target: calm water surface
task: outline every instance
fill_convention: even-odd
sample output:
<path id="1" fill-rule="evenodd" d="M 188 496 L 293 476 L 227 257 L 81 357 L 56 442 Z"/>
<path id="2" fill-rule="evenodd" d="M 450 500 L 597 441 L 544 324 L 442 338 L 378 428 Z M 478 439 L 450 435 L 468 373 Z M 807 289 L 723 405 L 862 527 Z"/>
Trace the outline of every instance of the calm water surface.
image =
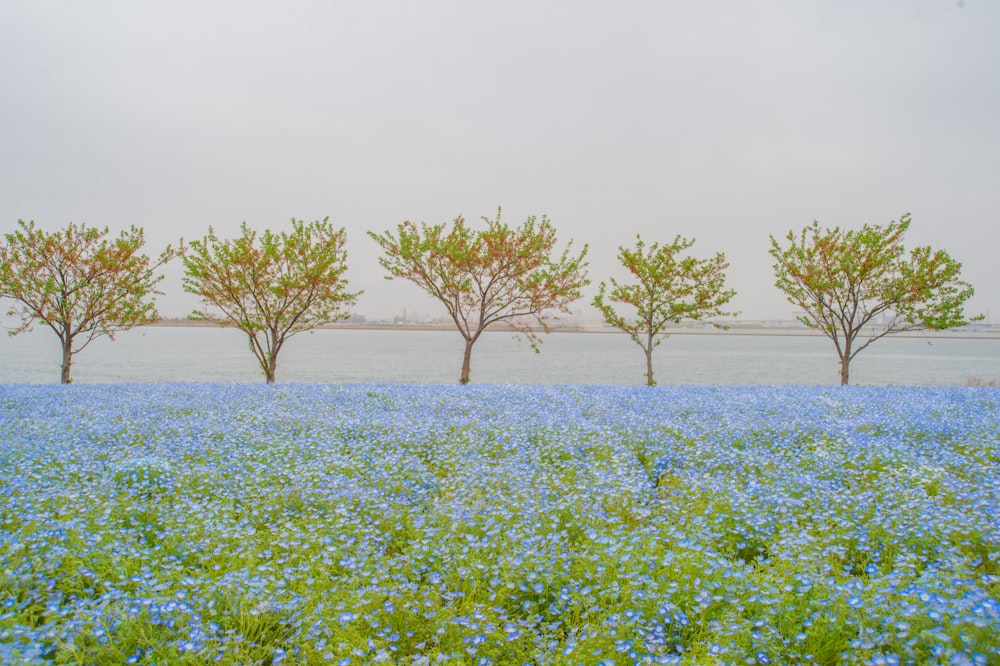
<path id="1" fill-rule="evenodd" d="M 278 382 L 363 382 L 448 383 L 457 381 L 464 341 L 456 331 L 366 330 L 336 329 L 303 333 L 291 338 L 279 356 Z M 73 375 L 76 382 L 262 382 L 262 375 L 242 333 L 232 329 L 188 327 L 146 327 L 119 334 L 116 340 L 98 339 L 76 356 Z M 654 373 L 659 384 L 835 384 L 839 381 L 838 364 L 832 342 L 820 336 L 740 335 L 730 333 L 713 335 L 678 334 L 668 337 L 654 353 Z M 644 384 L 644 358 L 642 350 L 621 333 L 554 333 L 544 337 L 540 355 L 505 332 L 486 332 L 474 349 L 472 363 L 473 383 L 534 384 Z M 852 384 L 962 385 L 972 378 L 1000 380 L 1000 339 L 932 338 L 893 338 L 877 341 L 852 363 Z M 59 344 L 53 332 L 39 329 L 13 338 L 0 335 L 0 383 L 58 383 L 60 357 Z"/>

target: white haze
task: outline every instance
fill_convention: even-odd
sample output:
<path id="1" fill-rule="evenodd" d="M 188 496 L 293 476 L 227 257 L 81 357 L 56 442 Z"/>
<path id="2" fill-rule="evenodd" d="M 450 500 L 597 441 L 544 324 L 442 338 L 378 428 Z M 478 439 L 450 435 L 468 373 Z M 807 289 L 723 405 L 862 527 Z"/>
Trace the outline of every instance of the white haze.
<path id="1" fill-rule="evenodd" d="M 221 236 L 236 234 L 243 219 L 256 228 L 280 228 L 290 220 L 329 217 L 348 231 L 350 285 L 364 291 L 356 312 L 380 318 L 403 312 L 442 315 L 442 309 L 409 283 L 386 282 L 368 231 L 389 230 L 405 219 L 435 223 L 494 214 L 500 204 L 509 223 L 546 213 L 563 239 L 590 244 L 591 286 L 576 308 L 586 317 L 597 282 L 618 273 L 615 250 L 641 233 L 648 242 L 695 236 L 697 254 L 727 253 L 736 308 L 746 319 L 791 319 L 793 308 L 774 287 L 768 239 L 812 222 L 849 227 L 914 216 L 907 243 L 943 247 L 964 264 L 964 277 L 976 287 L 973 312 L 999 312 L 996 212 L 1000 207 L 999 3 L 973 0 L 624 2 L 403 0 L 261 2 L 8 0 L 0 8 L 0 231 L 10 231 L 21 217 L 53 230 L 72 221 L 120 229 L 134 223 L 145 227 L 151 253 L 181 238 L 199 238 L 211 224 Z M 159 304 L 165 316 L 184 316 L 197 302 L 182 292 L 179 261 L 168 270 Z"/>

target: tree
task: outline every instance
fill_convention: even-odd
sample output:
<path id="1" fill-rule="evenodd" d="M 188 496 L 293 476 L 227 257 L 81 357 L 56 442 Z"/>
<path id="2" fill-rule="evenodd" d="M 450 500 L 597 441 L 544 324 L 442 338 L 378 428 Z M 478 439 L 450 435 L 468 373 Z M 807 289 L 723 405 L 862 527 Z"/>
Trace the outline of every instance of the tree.
<path id="1" fill-rule="evenodd" d="M 465 340 L 465 346 L 460 381 L 463 385 L 469 381 L 473 346 L 487 327 L 503 322 L 527 338 L 537 353 L 540 340 L 531 326 L 534 321 L 546 334 L 550 330 L 544 314 L 547 309 L 568 312 L 568 304 L 580 297 L 582 287 L 587 284 L 585 266 L 586 245 L 578 255 L 570 255 L 572 241 L 555 261 L 552 256 L 556 241 L 555 229 L 544 215 L 539 223 L 533 215 L 517 228 L 512 228 L 501 221 L 501 211 L 499 207 L 496 219 L 482 218 L 487 228 L 478 231 L 467 227 L 463 217 L 457 217 L 448 230 L 444 224 L 431 226 L 405 221 L 398 226 L 398 235 L 368 233 L 385 251 L 380 263 L 389 273 L 386 279 L 403 278 L 414 283 L 443 304 Z"/>
<path id="2" fill-rule="evenodd" d="M 721 309 L 735 295 L 735 291 L 724 289 L 725 269 L 729 266 L 723 253 L 717 253 L 713 258 L 703 259 L 680 255 L 694 244 L 694 239 L 688 240 L 677 235 L 671 244 L 661 246 L 657 242 L 648 248 L 637 234 L 635 249 L 619 248 L 618 260 L 637 282 L 629 284 L 619 284 L 614 278 L 610 278 L 611 292 L 607 293 L 607 285 L 603 281 L 599 287 L 599 293 L 593 300 L 593 305 L 600 310 L 607 323 L 627 333 L 645 353 L 647 386 L 655 385 L 652 362 L 652 352 L 667 335 L 662 330 L 670 323 L 678 323 L 684 318 L 700 320 L 710 317 L 727 316 L 734 314 Z M 621 304 L 635 308 L 635 320 L 628 320 L 617 312 L 614 304 Z"/>
<path id="3" fill-rule="evenodd" d="M 192 242 L 184 260 L 185 269 L 184 290 L 201 297 L 204 303 L 217 309 L 222 315 L 198 310 L 192 314 L 195 318 L 235 327 L 247 334 L 250 348 L 260 364 L 267 383 L 274 383 L 278 355 L 288 339 L 297 333 L 349 317 L 344 307 L 353 305 L 360 292 L 350 293 L 343 275 L 346 270 L 345 229 L 335 229 L 328 218 L 308 223 L 292 219 L 292 231 L 277 233 L 266 230 L 260 236 L 243 222 L 241 226 L 242 235 L 232 240 L 220 240 L 211 227 L 203 240 Z"/>
<path id="4" fill-rule="evenodd" d="M 909 213 L 885 226 L 865 224 L 860 230 L 820 229 L 818 221 L 804 228 L 798 236 L 791 230 L 785 239 L 791 244 L 783 248 L 772 235 L 770 253 L 775 260 L 776 286 L 786 294 L 787 300 L 805 312 L 796 318 L 805 325 L 820 331 L 834 342 L 840 361 L 841 385 L 848 385 L 850 362 L 873 342 L 888 335 L 917 330 L 940 330 L 967 324 L 962 305 L 975 293 L 972 286 L 959 279 L 961 264 L 942 251 L 920 246 L 907 253 L 903 246 L 903 238 L 910 224 Z"/>
<path id="5" fill-rule="evenodd" d="M 0 296 L 20 302 L 6 314 L 19 317 L 22 323 L 9 334 L 14 335 L 31 329 L 36 321 L 48 326 L 58 337 L 62 346 L 61 383 L 70 384 L 73 356 L 102 335 L 114 339 L 116 332 L 155 321 L 158 315 L 151 296 L 158 293 L 154 286 L 164 278 L 154 276 L 155 270 L 183 252 L 183 248 L 175 249 L 168 246 L 155 262 L 140 252 L 145 242 L 142 228 L 132 226 L 110 240 L 108 227 L 101 229 L 71 223 L 64 229 L 49 234 L 36 227 L 34 221 L 18 220 L 19 229 L 5 235 L 6 244 L 0 245 Z"/>

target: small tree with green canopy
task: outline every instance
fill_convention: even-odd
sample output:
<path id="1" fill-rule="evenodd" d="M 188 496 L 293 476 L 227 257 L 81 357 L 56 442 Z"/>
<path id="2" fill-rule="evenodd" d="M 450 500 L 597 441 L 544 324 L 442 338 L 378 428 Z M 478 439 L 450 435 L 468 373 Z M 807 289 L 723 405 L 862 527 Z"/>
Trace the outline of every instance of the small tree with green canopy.
<path id="1" fill-rule="evenodd" d="M 417 226 L 408 220 L 399 225 L 397 235 L 368 233 L 385 250 L 380 262 L 389 274 L 386 279 L 402 278 L 413 282 L 444 305 L 465 341 L 460 383 L 469 383 L 472 347 L 488 327 L 503 322 L 527 338 L 537 353 L 540 340 L 531 326 L 534 322 L 546 332 L 550 330 L 545 315 L 550 309 L 568 313 L 568 304 L 580 297 L 582 287 L 588 284 L 585 268 L 586 245 L 579 254 L 570 254 L 572 241 L 556 260 L 552 256 L 557 241 L 554 228 L 544 215 L 539 222 L 533 215 L 518 227 L 512 228 L 501 221 L 501 211 L 499 207 L 496 219 L 482 218 L 487 228 L 476 231 L 467 226 L 463 217 L 457 217 L 448 229 L 445 224 Z"/>
<path id="2" fill-rule="evenodd" d="M 320 221 L 306 222 L 292 219 L 292 231 L 276 233 L 266 229 L 260 236 L 243 221 L 240 236 L 231 240 L 219 239 L 211 227 L 203 240 L 192 242 L 184 260 L 186 271 L 183 284 L 186 291 L 201 297 L 204 303 L 217 309 L 220 314 L 203 311 L 195 311 L 192 317 L 226 326 L 234 326 L 247 334 L 250 348 L 260 364 L 267 383 L 275 382 L 278 354 L 292 335 L 349 317 L 345 308 L 354 304 L 359 293 L 347 292 L 347 282 L 343 276 L 346 270 L 345 229 L 334 229 L 328 217 Z"/>
<path id="3" fill-rule="evenodd" d="M 665 245 L 655 243 L 648 247 L 637 234 L 635 248 L 619 247 L 618 260 L 636 282 L 621 284 L 611 277 L 609 293 L 605 282 L 600 283 L 598 295 L 593 299 L 593 305 L 600 310 L 607 323 L 625 332 L 645 353 L 647 386 L 655 385 L 652 361 L 653 350 L 667 335 L 663 330 L 669 323 L 677 324 L 683 319 L 701 320 L 712 317 L 729 316 L 733 314 L 722 309 L 735 295 L 735 291 L 724 289 L 725 270 L 729 265 L 721 252 L 711 258 L 703 259 L 681 255 L 696 242 L 677 235 L 672 243 Z M 635 310 L 633 319 L 626 318 L 617 311 L 616 305 L 625 305 Z"/>
<path id="4" fill-rule="evenodd" d="M 816 220 L 797 235 L 791 230 L 786 238 L 789 244 L 783 247 L 772 235 L 770 254 L 775 260 L 776 286 L 786 294 L 788 301 L 805 312 L 796 318 L 805 325 L 820 331 L 834 342 L 839 359 L 841 385 L 849 384 L 850 362 L 873 342 L 888 335 L 920 330 L 939 330 L 966 325 L 963 305 L 974 293 L 972 286 L 960 279 L 961 265 L 942 250 L 919 246 L 907 253 L 903 245 L 903 238 L 910 224 L 909 213 L 885 226 L 865 224 L 860 230 L 822 229 Z"/>
<path id="5" fill-rule="evenodd" d="M 13 335 L 32 329 L 34 322 L 42 322 L 58 336 L 62 349 L 60 381 L 64 384 L 72 383 L 71 368 L 74 356 L 98 337 L 105 336 L 114 339 L 115 333 L 155 321 L 158 316 L 152 296 L 157 293 L 155 286 L 164 276 L 154 276 L 155 270 L 183 252 L 183 248 L 175 249 L 168 246 L 155 262 L 140 252 L 145 242 L 143 229 L 132 226 L 111 239 L 107 227 L 100 229 L 71 223 L 64 229 L 48 233 L 36 227 L 35 222 L 19 220 L 17 231 L 5 235 L 5 243 L 0 246 L 0 296 L 18 301 L 18 305 L 7 312 L 8 316 L 19 316 L 22 322 L 9 333 Z"/>

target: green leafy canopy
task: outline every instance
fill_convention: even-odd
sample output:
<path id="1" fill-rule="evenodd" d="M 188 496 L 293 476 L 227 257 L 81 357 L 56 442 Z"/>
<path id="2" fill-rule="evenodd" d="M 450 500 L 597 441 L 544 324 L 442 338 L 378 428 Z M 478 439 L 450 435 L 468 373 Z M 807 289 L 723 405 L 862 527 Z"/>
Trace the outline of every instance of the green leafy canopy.
<path id="1" fill-rule="evenodd" d="M 155 275 L 156 269 L 184 252 L 183 244 L 178 250 L 168 246 L 155 261 L 140 251 L 145 242 L 143 228 L 132 226 L 109 239 L 109 229 L 71 223 L 63 229 L 49 233 L 37 227 L 34 221 L 18 220 L 18 230 L 4 235 L 5 241 L 0 247 L 0 296 L 17 302 L 6 314 L 20 317 L 20 324 L 9 333 L 14 335 L 31 329 L 35 322 L 41 322 L 55 332 L 63 346 L 62 382 L 69 383 L 71 358 L 97 337 L 106 336 L 113 339 L 116 332 L 152 322 L 158 317 L 152 296 L 159 293 L 154 287 L 164 277 Z"/>
<path id="2" fill-rule="evenodd" d="M 961 326 L 981 317 L 966 318 L 963 305 L 974 293 L 973 287 L 960 279 L 961 265 L 944 251 L 919 246 L 908 252 L 903 247 L 903 238 L 910 225 L 910 214 L 886 225 L 865 225 L 859 230 L 821 229 L 816 220 L 797 234 L 790 230 L 783 247 L 772 235 L 770 253 L 775 261 L 776 286 L 803 312 L 796 318 L 805 325 L 822 332 L 834 342 L 842 364 L 842 383 L 847 383 L 847 366 L 854 357 L 874 341 L 887 335 L 916 330 L 938 330 Z"/>
<path id="3" fill-rule="evenodd" d="M 368 233 L 385 251 L 379 262 L 389 274 L 387 279 L 400 278 L 412 281 L 443 304 L 465 338 L 475 337 L 490 325 L 504 321 L 535 343 L 537 339 L 530 327 L 532 321 L 548 332 L 548 323 L 543 313 L 549 309 L 569 313 L 568 304 L 580 298 L 582 287 L 589 283 L 585 276 L 587 246 L 578 255 L 570 255 L 572 241 L 556 260 L 551 257 L 557 239 L 549 218 L 530 216 L 520 227 L 512 228 L 502 221 L 499 207 L 496 219 L 482 218 L 487 228 L 476 231 L 467 226 L 463 217 L 456 218 L 450 227 L 404 222 L 398 226 L 397 235 Z"/>
<path id="4" fill-rule="evenodd" d="M 477 231 L 467 226 L 463 217 L 457 217 L 450 226 L 420 224 L 405 221 L 398 226 L 397 233 L 369 234 L 384 250 L 379 262 L 388 273 L 387 279 L 401 278 L 411 281 L 443 304 L 467 343 L 460 382 L 467 383 L 469 378 L 469 358 L 472 346 L 487 327 L 502 322 L 526 337 L 537 352 L 540 340 L 531 326 L 536 323 L 545 332 L 549 331 L 547 311 L 569 312 L 568 305 L 580 297 L 582 287 L 589 283 L 586 277 L 586 245 L 579 254 L 571 254 L 572 241 L 556 259 L 552 256 L 556 243 L 555 231 L 547 217 L 530 217 L 515 229 L 502 222 L 498 207 L 496 219 L 482 218 L 486 227 Z"/>
<path id="5" fill-rule="evenodd" d="M 307 223 L 292 218 L 291 230 L 278 233 L 267 230 L 260 234 L 243 222 L 240 236 L 233 239 L 220 239 L 211 227 L 204 239 L 192 242 L 184 261 L 186 272 L 183 283 L 185 290 L 201 297 L 204 303 L 218 311 L 201 310 L 193 313 L 193 317 L 239 328 L 248 335 L 251 348 L 260 363 L 268 381 L 272 381 L 278 353 L 288 338 L 297 333 L 348 317 L 347 307 L 354 304 L 359 293 L 347 292 L 346 269 L 346 233 L 325 219 Z"/>
<path id="6" fill-rule="evenodd" d="M 696 241 L 677 236 L 670 244 L 653 243 L 650 247 L 637 235 L 634 248 L 619 247 L 618 259 L 633 280 L 623 284 L 611 277 L 609 291 L 607 283 L 602 282 L 592 304 L 600 310 L 606 323 L 627 333 L 645 352 L 649 361 L 653 348 L 659 345 L 665 335 L 664 330 L 667 325 L 679 323 L 683 319 L 703 320 L 708 318 L 735 315 L 722 309 L 736 295 L 734 290 L 725 289 L 725 271 L 729 266 L 722 252 L 705 259 L 683 255 Z M 624 305 L 634 313 L 631 319 L 620 313 L 617 307 Z M 646 371 L 648 382 L 653 385 L 651 360 Z"/>

